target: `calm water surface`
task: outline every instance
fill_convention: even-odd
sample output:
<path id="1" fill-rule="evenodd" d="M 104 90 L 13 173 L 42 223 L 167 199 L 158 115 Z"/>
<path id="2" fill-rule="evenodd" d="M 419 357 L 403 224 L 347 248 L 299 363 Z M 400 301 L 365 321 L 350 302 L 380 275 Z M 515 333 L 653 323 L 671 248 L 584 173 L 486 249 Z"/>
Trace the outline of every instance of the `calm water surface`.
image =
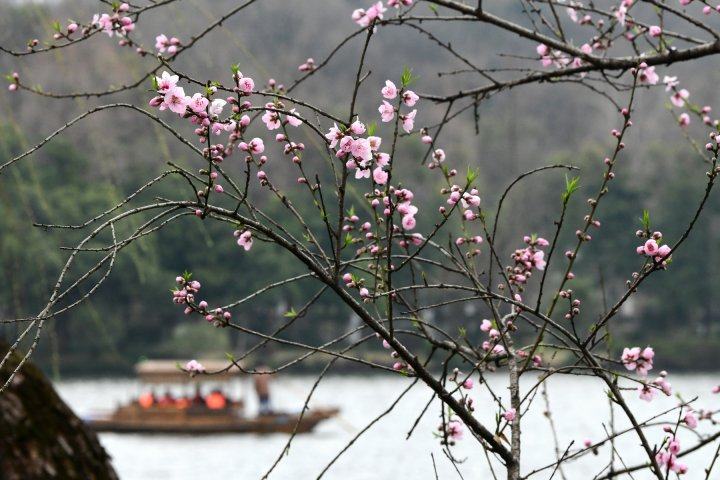
<path id="1" fill-rule="evenodd" d="M 100 440 L 112 457 L 116 469 L 122 480 L 172 479 L 260 479 L 280 453 L 289 437 L 285 434 L 192 436 L 121 434 L 101 434 Z M 392 412 L 377 423 L 330 468 L 323 478 L 349 480 L 382 479 L 434 479 L 433 455 L 440 480 L 460 478 L 441 450 L 433 432 L 438 425 L 439 411 L 437 402 L 430 408 L 409 440 L 405 440 L 408 431 L 431 395 L 426 388 L 418 384 L 406 395 Z M 314 479 L 346 443 L 379 414 L 409 385 L 409 380 L 389 377 L 333 376 L 322 380 L 309 406 L 337 406 L 342 409 L 340 417 L 321 424 L 314 433 L 296 436 L 289 453 L 271 475 L 271 479 Z M 548 395 L 562 451 L 573 441 L 579 446 L 585 438 L 599 439 L 608 420 L 608 406 L 602 385 L 595 379 L 559 377 L 549 382 Z M 138 393 L 141 386 L 134 380 L 124 379 L 62 381 L 56 384 L 60 393 L 79 415 L 87 417 L 110 410 Z M 534 410 L 523 422 L 523 473 L 552 462 L 555 454 L 551 431 L 543 414 L 544 401 L 539 394 L 534 401 Z M 670 375 L 673 387 L 687 399 L 700 396 L 698 408 L 720 408 L 720 396 L 709 394 L 712 387 L 720 382 L 720 375 Z M 276 409 L 299 411 L 314 381 L 313 377 L 286 376 L 273 382 L 273 402 Z M 493 479 L 478 443 L 467 435 L 454 449 L 456 458 L 466 460 L 458 467 L 465 479 Z M 598 455 L 587 455 L 564 470 L 567 480 L 591 479 L 606 466 L 609 458 L 609 446 L 602 446 Z M 629 393 L 630 403 L 641 420 L 674 406 L 677 399 L 662 397 L 649 404 Z M 683 458 L 692 467 L 687 479 L 702 478 L 713 452 L 707 448 Z M 625 462 L 631 465 L 643 459 L 637 439 L 629 435 L 616 445 Z M 473 392 L 479 418 L 490 424 L 496 412 L 483 388 L 476 386 Z M 256 403 L 247 384 L 241 381 L 231 387 L 236 394 L 244 392 L 250 415 L 256 411 Z M 508 399 L 503 376 L 490 377 L 490 383 L 497 393 Z M 661 441 L 662 433 L 659 426 L 650 436 L 651 441 Z M 680 438 L 690 446 L 693 432 L 684 432 Z M 548 479 L 552 473 L 548 470 L 530 478 Z M 707 432 L 713 428 L 702 424 L 698 431 Z M 634 474 L 638 480 L 650 477 L 642 474 Z M 532 379 L 528 378 L 524 385 L 527 390 Z M 618 428 L 627 427 L 626 422 L 619 422 Z"/>

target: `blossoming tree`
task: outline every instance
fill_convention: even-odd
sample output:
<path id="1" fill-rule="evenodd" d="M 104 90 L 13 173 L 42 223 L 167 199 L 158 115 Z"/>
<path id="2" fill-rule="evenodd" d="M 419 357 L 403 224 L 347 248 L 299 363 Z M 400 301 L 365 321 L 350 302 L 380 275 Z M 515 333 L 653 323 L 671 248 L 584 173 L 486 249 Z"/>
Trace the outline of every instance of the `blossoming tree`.
<path id="1" fill-rule="evenodd" d="M 709 450 L 705 478 L 712 478 L 720 434 L 697 434 L 692 445 L 681 444 L 679 432 L 697 429 L 699 421 L 714 425 L 713 412 L 696 407 L 697 400 L 683 400 L 660 417 L 646 417 L 636 401 L 674 394 L 666 371 L 653 375 L 655 354 L 651 346 L 627 346 L 619 358 L 606 350 L 610 328 L 624 306 L 650 276 L 672 274 L 672 256 L 693 232 L 720 173 L 717 161 L 720 137 L 711 107 L 692 103 L 690 93 L 672 73 L 673 65 L 720 53 L 720 30 L 713 27 L 720 8 L 700 0 L 517 1 L 525 14 L 521 23 L 496 15 L 491 2 L 386 0 L 346 13 L 348 33 L 320 62 L 310 58 L 299 64 L 297 79 L 286 85 L 271 79 L 261 82 L 242 74 L 242 65 L 227 64 L 227 78 L 201 80 L 203 73 L 177 69 L 174 61 L 219 25 L 262 0 L 246 0 L 190 38 L 157 32 L 156 45 L 144 45 L 135 37 L 148 10 L 177 8 L 177 0 L 139 1 L 128 3 L 101 2 L 107 11 L 59 25 L 48 42 L 32 39 L 24 50 L 0 45 L 2 53 L 22 59 L 96 40 L 104 34 L 146 59 L 151 79 L 89 92 L 49 92 L 13 72 L 7 89 L 31 100 L 33 95 L 59 99 L 83 97 L 101 100 L 143 86 L 152 89 L 145 105 L 101 102 L 65 124 L 28 151 L 0 164 L 0 174 L 73 126 L 104 110 L 128 109 L 162 127 L 172 139 L 186 146 L 190 160 L 183 166 L 175 163 L 114 206 L 79 225 L 41 225 L 87 231 L 87 236 L 72 249 L 44 309 L 30 318 L 3 320 L 24 326 L 5 362 L 25 337 L 33 338 L 26 360 L 41 340 L 44 323 L 78 306 L 104 283 L 122 249 L 174 222 L 222 222 L 242 255 L 252 255 L 259 248 L 285 252 L 305 273 L 276 282 L 226 305 L 218 305 L 189 272 L 176 277 L 171 300 L 189 316 L 204 319 L 210 328 L 232 328 L 257 339 L 256 345 L 228 360 L 227 368 L 249 371 L 241 361 L 268 342 L 304 351 L 296 359 L 273 370 L 274 374 L 319 353 L 331 358 L 318 383 L 338 358 L 424 383 L 441 405 L 436 436 L 452 462 L 456 441 L 475 442 L 492 468 L 503 468 L 508 479 L 544 478 L 610 444 L 611 461 L 595 478 L 624 478 L 639 470 L 661 480 L 687 473 L 684 455 L 699 450 Z M 574 269 L 587 245 L 601 225 L 602 208 L 632 135 L 638 90 L 664 86 L 678 125 L 695 147 L 693 121 L 705 128 L 705 150 L 698 149 L 707 179 L 681 237 L 667 238 L 652 228 L 646 211 L 638 235 L 637 264 L 628 267 L 626 289 L 600 315 L 582 311 L 583 301 L 573 290 Z M 545 165 L 511 179 L 495 209 L 485 209 L 475 169 L 453 164 L 452 146 L 443 145 L 443 133 L 491 97 L 538 82 L 556 89 L 573 82 L 608 100 L 618 111 L 613 124 L 606 126 L 612 146 L 591 176 L 601 176 L 600 188 L 588 198 L 584 219 L 567 216 L 569 204 L 578 197 L 579 178 L 574 165 Z M 604 437 L 571 444 L 537 469 L 523 468 L 522 423 L 549 377 L 562 375 L 587 375 L 604 385 L 611 407 L 629 421 L 630 429 L 608 428 Z M 373 78 L 367 59 L 374 37 L 402 25 L 433 41 L 477 80 L 475 88 L 453 89 L 453 74 L 438 82 L 415 77 L 408 66 L 389 79 Z M 546 171 L 567 173 L 556 221 L 510 245 L 496 243 L 504 200 L 514 187 Z M 521 38 L 527 49 L 503 58 L 503 68 L 479 66 L 425 27 L 434 22 L 497 29 Z M 286 324 L 275 332 L 258 332 L 233 319 L 233 311 L 270 290 L 311 279 L 318 290 L 301 308 L 286 313 Z M 332 295 L 361 320 L 361 325 L 320 346 L 286 340 L 281 332 L 294 322 L 307 321 L 320 295 Z M 344 116 L 293 93 L 298 85 L 318 78 L 317 73 L 335 61 L 356 73 Z M 477 343 L 447 330 L 440 315 L 432 318 L 425 313 L 460 303 L 481 304 L 483 315 L 476 320 L 485 337 Z M 411 181 L 398 175 L 396 165 L 413 162 L 442 181 L 433 209 L 418 209 Z M 144 194 L 169 177 L 181 178 L 184 186 L 171 197 L 143 203 Z M 634 435 L 645 461 L 626 464 L 613 442 Z M 388 353 L 387 363 L 376 363 L 354 353 L 362 344 L 380 342 Z M 495 392 L 484 379 L 490 370 L 507 374 L 508 392 Z M 75 278 L 69 274 L 79 256 L 93 253 L 101 258 Z M 349 42 L 361 42 L 361 55 L 351 63 L 336 54 Z M 190 375 L 214 375 L 193 359 L 184 367 Z M 292 178 L 274 173 L 277 162 L 289 162 L 297 172 Z M 402 151 L 407 142 L 417 142 L 425 153 L 419 159 Z M 141 217 L 132 235 L 118 236 L 117 227 Z M 481 422 L 475 414 L 477 408 L 496 412 L 494 422 Z M 440 105 L 443 115 L 433 122 L 422 111 Z M 360 118 L 360 104 L 372 104 L 375 118 Z M 575 242 L 562 246 L 560 234 L 575 230 Z M 264 206 L 276 201 L 284 213 L 273 217 Z M 314 138 L 323 147 L 306 149 L 305 138 Z M 318 218 L 310 218 L 300 204 L 308 202 Z M 533 379 L 528 389 L 521 386 L 522 377 Z M 301 185 L 290 196 L 290 182 Z"/>

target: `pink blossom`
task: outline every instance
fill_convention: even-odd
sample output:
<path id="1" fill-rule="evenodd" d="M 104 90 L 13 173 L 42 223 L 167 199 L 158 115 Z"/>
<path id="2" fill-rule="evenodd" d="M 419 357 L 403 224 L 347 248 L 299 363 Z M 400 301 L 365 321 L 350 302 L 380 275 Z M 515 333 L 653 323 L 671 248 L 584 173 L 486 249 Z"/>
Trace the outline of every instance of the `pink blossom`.
<path id="1" fill-rule="evenodd" d="M 651 37 L 655 37 L 656 38 L 661 36 L 662 32 L 662 31 L 661 27 L 654 25 L 649 27 L 649 33 Z"/>
<path id="2" fill-rule="evenodd" d="M 624 26 L 626 22 L 626 19 L 627 9 L 624 5 L 620 5 L 615 12 L 615 17 L 620 25 Z"/>
<path id="3" fill-rule="evenodd" d="M 638 74 L 638 78 L 641 83 L 645 83 L 650 85 L 654 85 L 658 83 L 659 79 L 659 75 L 655 71 L 655 67 L 651 66 L 641 67 Z"/>
<path id="4" fill-rule="evenodd" d="M 382 122 L 391 122 L 394 117 L 395 111 L 393 106 L 387 101 L 383 101 L 383 103 L 378 109 L 381 115 Z"/>
<path id="5" fill-rule="evenodd" d="M 654 351 L 650 346 L 643 349 L 636 347 L 629 348 L 625 347 L 623 351 L 621 359 L 626 368 L 631 371 L 636 370 L 641 375 L 645 376 L 653 367 Z"/>
<path id="6" fill-rule="evenodd" d="M 237 244 L 242 247 L 243 247 L 245 251 L 249 251 L 253 244 L 252 232 L 248 229 L 237 235 Z"/>
<path id="7" fill-rule="evenodd" d="M 382 96 L 387 100 L 393 99 L 397 96 L 398 92 L 396 85 L 390 80 L 386 80 L 385 85 L 381 90 Z"/>
<path id="8" fill-rule="evenodd" d="M 166 71 L 163 71 L 161 77 L 156 77 L 156 81 L 158 86 L 158 92 L 165 93 L 175 88 L 179 80 L 179 76 L 170 74 Z"/>
<path id="9" fill-rule="evenodd" d="M 412 215 L 404 215 L 402 219 L 402 225 L 405 230 L 410 230 L 414 229 L 416 225 L 416 221 L 414 216 Z"/>
<path id="10" fill-rule="evenodd" d="M 678 122 L 681 127 L 687 127 L 690 123 L 690 118 L 688 114 L 686 113 L 682 113 L 678 118 Z"/>
<path id="11" fill-rule="evenodd" d="M 242 92 L 246 94 L 250 94 L 254 90 L 255 86 L 254 80 L 249 77 L 242 77 L 242 73 L 238 73 L 239 78 L 238 83 L 238 87 Z"/>
<path id="12" fill-rule="evenodd" d="M 684 415 L 683 420 L 687 425 L 689 428 L 693 429 L 697 428 L 698 424 L 698 420 L 697 419 L 692 411 L 689 411 Z"/>
<path id="13" fill-rule="evenodd" d="M 381 167 L 377 167 L 377 168 L 373 170 L 373 178 L 374 182 L 380 185 L 382 185 L 386 184 L 389 176 L 388 172 L 384 171 Z"/>
<path id="14" fill-rule="evenodd" d="M 503 412 L 502 416 L 508 423 L 512 423 L 515 420 L 516 416 L 516 409 L 512 408 Z"/>
<path id="15" fill-rule="evenodd" d="M 202 373 L 205 372 L 205 368 L 202 364 L 197 361 L 193 359 L 193 360 L 188 361 L 186 365 L 185 366 L 185 370 L 188 372 L 193 376 L 198 373 Z"/>
<path id="16" fill-rule="evenodd" d="M 664 76 L 663 81 L 663 82 L 666 86 L 666 91 L 670 91 L 671 90 L 679 85 L 679 83 L 676 76 Z"/>
<path id="17" fill-rule="evenodd" d="M 355 120 L 350 126 L 349 128 L 350 132 L 356 135 L 361 135 L 366 132 L 366 127 L 364 123 L 360 122 L 359 120 Z"/>
<path id="18" fill-rule="evenodd" d="M 681 90 L 674 92 L 670 99 L 673 105 L 677 107 L 681 107 L 685 104 L 687 99 L 689 96 L 689 92 L 685 89 L 681 89 Z"/>
<path id="19" fill-rule="evenodd" d="M 372 152 L 369 141 L 364 138 L 359 138 L 351 142 L 350 153 L 356 158 L 366 161 L 372 160 Z"/>
<path id="20" fill-rule="evenodd" d="M 335 123 L 324 137 L 329 141 L 330 148 L 334 148 L 337 144 L 339 140 L 343 137 L 343 135 Z"/>
<path id="21" fill-rule="evenodd" d="M 418 110 L 413 110 L 405 115 L 401 116 L 403 130 L 407 133 L 411 133 L 414 127 L 414 121 L 417 111 Z"/>
<path id="22" fill-rule="evenodd" d="M 298 118 L 292 115 L 288 115 L 287 118 L 288 123 L 292 126 L 295 127 L 302 125 L 303 121 Z M 291 113 L 295 113 L 296 109 L 294 108 L 290 110 Z"/>
<path id="23" fill-rule="evenodd" d="M 252 154 L 260 154 L 264 152 L 264 143 L 262 139 L 256 137 L 251 140 L 247 145 L 248 150 L 246 150 Z"/>
<path id="24" fill-rule="evenodd" d="M 484 319 L 482 322 L 480 327 L 481 331 L 488 332 L 492 329 L 492 325 L 493 325 L 491 321 L 487 319 Z"/>
<path id="25" fill-rule="evenodd" d="M 650 386 L 646 384 L 642 384 L 642 385 L 638 387 L 639 397 L 642 400 L 649 402 L 653 400 L 657 393 L 655 389 Z"/>
<path id="26" fill-rule="evenodd" d="M 212 115 L 217 116 L 221 115 L 224 107 L 227 103 L 227 101 L 222 99 L 216 99 L 212 101 L 210 105 L 209 112 Z"/>
<path id="27" fill-rule="evenodd" d="M 206 112 L 205 111 L 209 103 L 208 99 L 203 96 L 203 95 L 199 93 L 195 93 L 191 98 L 189 102 L 189 107 L 196 113 Z"/>
<path id="28" fill-rule="evenodd" d="M 411 107 L 412 107 L 416 104 L 419 99 L 419 96 L 411 90 L 408 90 L 403 93 L 403 102 L 406 106 Z"/>
<path id="29" fill-rule="evenodd" d="M 454 440 L 461 440 L 463 437 L 463 424 L 459 421 L 454 420 L 449 422 L 447 430 L 447 435 Z"/>
<path id="30" fill-rule="evenodd" d="M 165 93 L 164 100 L 164 105 L 172 111 L 177 114 L 182 115 L 186 112 L 187 104 L 188 106 L 189 100 L 187 96 L 186 96 L 182 87 L 173 87 Z"/>

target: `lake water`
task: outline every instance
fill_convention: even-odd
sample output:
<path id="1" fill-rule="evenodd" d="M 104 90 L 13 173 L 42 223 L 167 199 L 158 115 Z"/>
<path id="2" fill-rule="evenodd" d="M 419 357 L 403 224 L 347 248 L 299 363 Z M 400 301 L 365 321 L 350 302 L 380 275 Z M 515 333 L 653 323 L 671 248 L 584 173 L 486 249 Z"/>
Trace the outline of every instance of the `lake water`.
<path id="1" fill-rule="evenodd" d="M 191 436 L 120 434 L 101 434 L 101 442 L 113 458 L 114 465 L 122 480 L 175 479 L 260 479 L 279 454 L 289 437 L 284 434 Z M 409 440 L 405 440 L 408 431 L 431 395 L 427 388 L 418 384 L 403 398 L 394 411 L 377 423 L 336 462 L 323 478 L 349 480 L 382 479 L 434 479 L 432 453 L 440 479 L 460 479 L 433 434 L 439 423 L 439 410 L 437 402 L 430 408 Z M 409 379 L 380 376 L 329 376 L 322 380 L 309 406 L 339 406 L 342 410 L 340 416 L 322 423 L 314 433 L 296 436 L 289 453 L 271 475 L 272 479 L 314 479 L 337 453 L 356 433 L 387 408 L 409 383 Z M 574 377 L 556 377 L 549 382 L 548 395 L 563 452 L 573 439 L 578 447 L 585 438 L 599 440 L 608 421 L 608 405 L 602 384 L 594 379 Z M 131 379 L 64 380 L 56 385 L 60 394 L 81 417 L 109 410 L 140 392 L 140 385 Z M 523 419 L 523 474 L 554 460 L 554 446 L 547 419 L 543 415 L 544 401 L 539 394 L 534 401 L 532 413 Z M 670 375 L 669 380 L 685 399 L 701 396 L 695 407 L 717 410 L 720 406 L 720 395 L 710 394 L 712 387 L 720 382 L 720 375 Z M 272 385 L 275 409 L 299 411 L 314 381 L 310 376 L 286 376 L 277 378 Z M 493 479 L 479 444 L 468 434 L 454 449 L 455 458 L 466 459 L 458 468 L 465 479 Z M 609 446 L 601 446 L 598 455 L 587 455 L 565 469 L 566 479 L 592 479 L 609 461 Z M 649 404 L 639 399 L 633 391 L 626 395 L 640 420 L 676 405 L 677 398 L 662 396 Z M 707 447 L 683 458 L 691 468 L 687 479 L 703 478 L 715 447 Z M 642 453 L 636 438 L 629 433 L 616 446 L 628 466 L 643 460 Z M 490 425 L 496 412 L 483 388 L 476 386 L 473 392 L 477 407 L 476 416 Z M 247 383 L 240 381 L 232 387 L 237 394 L 244 389 L 249 414 L 255 414 L 256 404 Z M 507 400 L 503 376 L 490 376 L 489 383 Z M 659 427 L 650 434 L 650 442 L 660 442 L 663 434 Z M 690 446 L 694 432 L 682 432 L 683 446 Z M 713 427 L 702 421 L 698 433 L 713 432 Z M 552 473 L 546 471 L 530 478 L 548 479 Z M 639 480 L 650 477 L 637 472 L 633 477 Z M 524 384 L 527 389 L 533 378 L 527 378 Z M 628 423 L 618 421 L 618 430 Z M 720 468 L 716 471 L 714 478 L 720 478 Z"/>

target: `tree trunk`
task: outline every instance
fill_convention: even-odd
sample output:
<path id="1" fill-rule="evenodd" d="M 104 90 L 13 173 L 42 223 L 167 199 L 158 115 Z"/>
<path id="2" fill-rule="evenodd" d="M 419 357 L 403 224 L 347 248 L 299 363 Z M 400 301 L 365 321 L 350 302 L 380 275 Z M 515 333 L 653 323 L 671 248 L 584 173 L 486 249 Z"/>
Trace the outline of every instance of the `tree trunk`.
<path id="1" fill-rule="evenodd" d="M 96 435 L 85 427 L 83 423 L 63 401 L 40 370 L 28 361 L 18 373 L 7 390 L 0 395 L 0 480 L 70 479 L 117 480 L 117 476 L 111 464 L 109 456 L 100 444 Z M 0 380 L 4 383 L 19 362 L 19 356 L 13 355 L 0 373 Z M 0 359 L 8 350 L 8 345 L 0 339 Z"/>

